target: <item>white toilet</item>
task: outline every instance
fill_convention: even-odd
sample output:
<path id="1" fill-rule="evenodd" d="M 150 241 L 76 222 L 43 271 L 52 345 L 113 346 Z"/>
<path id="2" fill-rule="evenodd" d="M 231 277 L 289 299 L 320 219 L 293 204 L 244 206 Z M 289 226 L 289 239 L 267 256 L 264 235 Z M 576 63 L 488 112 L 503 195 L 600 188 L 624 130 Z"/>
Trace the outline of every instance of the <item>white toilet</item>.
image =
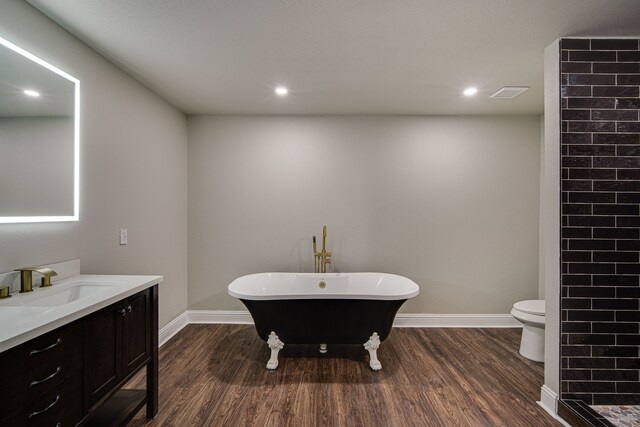
<path id="1" fill-rule="evenodd" d="M 544 362 L 544 346 L 545 324 L 545 300 L 526 300 L 517 302 L 513 306 L 511 313 L 515 318 L 523 324 L 523 329 L 519 353 L 523 356 L 533 361 L 540 362 Z"/>

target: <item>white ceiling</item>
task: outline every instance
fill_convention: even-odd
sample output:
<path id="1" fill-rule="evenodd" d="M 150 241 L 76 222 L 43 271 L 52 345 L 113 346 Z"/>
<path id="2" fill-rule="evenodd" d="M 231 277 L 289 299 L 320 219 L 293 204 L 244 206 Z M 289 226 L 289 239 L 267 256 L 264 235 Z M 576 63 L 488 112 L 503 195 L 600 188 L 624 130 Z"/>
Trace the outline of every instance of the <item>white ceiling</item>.
<path id="1" fill-rule="evenodd" d="M 31 4 L 181 110 L 191 114 L 540 114 L 543 109 L 543 49 L 555 39 L 564 36 L 640 36 L 640 0 L 226 0 L 28 0 Z M 511 100 L 487 98 L 504 85 L 530 86 L 531 90 Z M 279 84 L 288 85 L 292 93 L 286 98 L 276 98 L 272 89 Z M 469 85 L 476 85 L 481 92 L 474 98 L 463 98 L 460 90 Z"/>

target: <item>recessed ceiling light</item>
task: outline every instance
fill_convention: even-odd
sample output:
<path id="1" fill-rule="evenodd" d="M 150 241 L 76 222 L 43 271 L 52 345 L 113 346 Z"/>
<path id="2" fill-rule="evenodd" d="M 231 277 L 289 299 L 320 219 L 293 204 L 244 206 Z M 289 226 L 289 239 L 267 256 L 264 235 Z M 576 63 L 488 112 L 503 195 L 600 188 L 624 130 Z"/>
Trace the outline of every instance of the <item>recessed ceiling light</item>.
<path id="1" fill-rule="evenodd" d="M 288 90 L 286 87 L 282 86 L 279 86 L 275 88 L 275 91 L 276 95 L 281 96 L 285 96 L 288 94 Z"/>
<path id="2" fill-rule="evenodd" d="M 28 89 L 25 89 L 23 93 L 28 96 L 33 97 L 39 97 L 40 95 L 40 93 L 36 91 Z"/>
<path id="3" fill-rule="evenodd" d="M 478 89 L 474 87 L 467 87 L 463 92 L 464 95 L 467 96 L 472 96 L 478 93 Z"/>

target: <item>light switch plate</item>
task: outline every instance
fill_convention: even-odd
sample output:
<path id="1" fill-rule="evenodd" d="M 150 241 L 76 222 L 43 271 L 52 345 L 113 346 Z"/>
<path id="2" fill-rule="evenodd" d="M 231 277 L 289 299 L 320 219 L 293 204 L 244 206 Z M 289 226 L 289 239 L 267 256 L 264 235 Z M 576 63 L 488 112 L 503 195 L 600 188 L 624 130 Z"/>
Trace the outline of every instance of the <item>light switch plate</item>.
<path id="1" fill-rule="evenodd" d="M 120 245 L 127 245 L 128 241 L 128 238 L 127 229 L 120 229 L 119 232 L 119 241 Z"/>

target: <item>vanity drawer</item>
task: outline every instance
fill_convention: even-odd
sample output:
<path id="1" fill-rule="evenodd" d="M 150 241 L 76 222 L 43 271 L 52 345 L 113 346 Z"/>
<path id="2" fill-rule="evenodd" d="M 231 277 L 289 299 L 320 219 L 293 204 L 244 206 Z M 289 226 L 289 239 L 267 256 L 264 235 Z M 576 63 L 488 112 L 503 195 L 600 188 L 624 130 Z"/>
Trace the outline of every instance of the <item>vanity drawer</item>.
<path id="1" fill-rule="evenodd" d="M 82 323 L 74 322 L 5 352 L 0 355 L 0 399 L 6 407 L 15 408 L 33 400 L 61 382 L 82 367 Z"/>
<path id="2" fill-rule="evenodd" d="M 73 427 L 82 419 L 83 415 L 82 392 L 82 379 L 81 370 L 76 370 L 72 376 L 66 379 L 37 398 L 26 402 L 25 406 L 3 420 L 0 420 L 0 426 L 23 427 L 44 427 L 48 426 L 55 427 Z"/>

